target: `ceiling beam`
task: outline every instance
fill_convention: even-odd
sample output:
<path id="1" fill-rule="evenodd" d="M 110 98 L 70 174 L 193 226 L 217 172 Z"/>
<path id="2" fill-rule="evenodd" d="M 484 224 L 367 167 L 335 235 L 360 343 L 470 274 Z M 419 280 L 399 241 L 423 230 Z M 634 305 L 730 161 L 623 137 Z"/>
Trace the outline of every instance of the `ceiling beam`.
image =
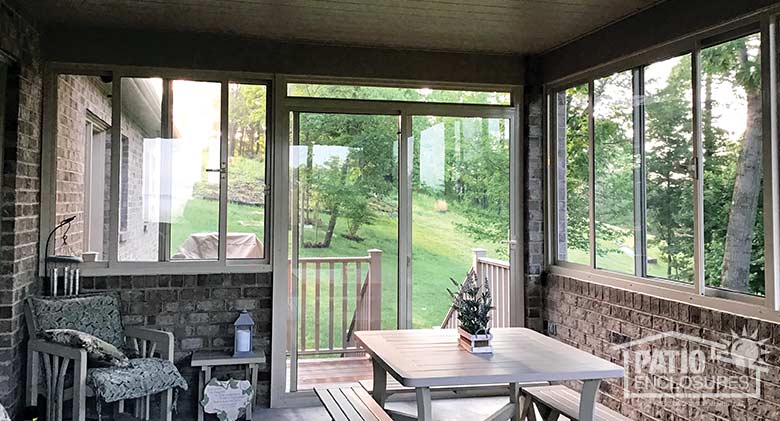
<path id="1" fill-rule="evenodd" d="M 524 80 L 524 58 L 517 55 L 459 53 L 281 42 L 218 34 L 165 32 L 57 26 L 46 29 L 42 38 L 44 59 L 55 62 L 179 68 L 185 69 L 296 74 L 337 77 L 370 78 L 481 84 L 521 85 Z"/>

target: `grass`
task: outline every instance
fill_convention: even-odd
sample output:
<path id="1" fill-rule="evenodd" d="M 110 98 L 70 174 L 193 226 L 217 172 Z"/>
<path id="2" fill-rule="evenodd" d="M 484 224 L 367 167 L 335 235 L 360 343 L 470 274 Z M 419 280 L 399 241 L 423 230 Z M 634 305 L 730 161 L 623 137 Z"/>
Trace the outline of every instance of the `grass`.
<path id="1" fill-rule="evenodd" d="M 472 248 L 485 248 L 489 256 L 500 257 L 495 252 L 506 245 L 474 240 L 456 228 L 456 224 L 464 222 L 466 217 L 452 210 L 444 213 L 435 210 L 435 200 L 428 196 L 416 194 L 413 198 L 413 270 L 412 301 L 413 327 L 428 328 L 441 324 L 452 301 L 446 289 L 451 286 L 449 277 L 462 281 L 472 264 Z M 360 227 L 359 235 L 365 239 L 359 243 L 344 237 L 347 222 L 343 217 L 338 220 L 331 246 L 326 249 L 300 248 L 300 257 L 344 257 L 367 256 L 369 249 L 382 249 L 382 327 L 388 329 L 397 326 L 397 294 L 398 220 L 395 214 L 381 212 L 371 224 Z M 187 202 L 182 216 L 176 220 L 172 230 L 172 245 L 174 252 L 190 233 L 217 231 L 217 202 L 197 199 Z M 228 207 L 228 231 L 233 232 L 251 232 L 263 239 L 263 208 L 230 203 Z M 308 347 L 314 348 L 315 304 L 315 271 L 312 267 L 307 273 L 306 319 Z M 341 267 L 337 265 L 334 269 L 336 282 L 334 286 L 334 337 L 341 338 L 341 298 L 345 295 L 341 288 Z M 329 301 L 321 298 L 320 345 L 325 347 L 329 332 Z M 348 303 L 347 325 L 351 319 L 355 304 L 354 266 L 350 266 L 350 275 L 346 291 Z M 323 241 L 324 227 L 317 228 L 309 226 L 304 229 L 304 240 L 309 241 Z M 328 269 L 327 265 L 321 268 L 320 297 L 329 297 Z M 326 224 L 328 215 L 319 215 Z M 364 264 L 363 277 L 367 269 Z"/>
<path id="2" fill-rule="evenodd" d="M 414 194 L 412 216 L 413 220 L 412 303 L 413 327 L 428 328 L 440 325 L 452 301 L 446 289 L 451 286 L 449 277 L 461 282 L 472 263 L 472 248 L 486 248 L 488 256 L 499 257 L 497 251 L 506 246 L 495 243 L 474 241 L 455 226 L 465 220 L 464 216 L 453 210 L 443 213 L 435 209 L 435 199 L 427 195 Z M 393 329 L 397 324 L 397 292 L 398 222 L 397 215 L 384 212 L 378 214 L 373 222 L 360 228 L 359 235 L 365 239 L 359 242 L 344 238 L 347 220 L 339 218 L 330 249 L 300 248 L 300 257 L 348 257 L 367 256 L 369 249 L 382 249 L 382 328 Z M 172 243 L 174 252 L 190 233 L 217 231 L 217 202 L 195 199 L 188 202 L 181 217 L 174 224 L 172 230 Z M 346 325 L 350 322 L 355 306 L 355 284 L 354 265 L 350 265 L 346 291 L 342 291 L 341 265 L 334 265 L 334 292 L 333 329 L 335 338 L 342 338 L 342 297 L 347 297 Z M 231 203 L 228 207 L 228 231 L 233 232 L 250 232 L 262 239 L 264 231 L 263 223 L 264 211 L 259 207 Z M 307 348 L 315 348 L 316 270 L 312 267 L 307 270 L 306 308 Z M 323 265 L 320 272 L 320 347 L 326 347 L 329 334 L 329 266 Z M 623 273 L 633 273 L 634 258 L 618 251 L 596 257 L 600 267 Z M 658 248 L 650 248 L 649 255 L 658 259 L 658 263 L 649 265 L 650 274 L 665 275 L 666 265 Z M 303 238 L 307 241 L 323 241 L 324 227 L 306 226 Z M 588 264 L 588 254 L 580 249 L 569 250 L 569 261 Z M 362 278 L 366 275 L 367 265 L 362 266 Z M 326 224 L 328 216 L 323 214 L 319 218 Z"/>

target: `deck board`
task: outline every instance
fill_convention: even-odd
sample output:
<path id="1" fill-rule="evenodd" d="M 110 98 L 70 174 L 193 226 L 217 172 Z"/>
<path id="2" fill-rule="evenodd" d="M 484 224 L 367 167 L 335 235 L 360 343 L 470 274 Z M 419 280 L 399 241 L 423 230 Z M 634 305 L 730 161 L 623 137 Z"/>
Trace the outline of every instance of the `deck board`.
<path id="1" fill-rule="evenodd" d="M 361 357 L 329 358 L 305 359 L 298 360 L 298 390 L 312 389 L 315 385 L 341 383 L 359 382 L 361 380 L 371 379 L 373 375 L 373 370 L 371 362 L 368 357 Z M 289 380 L 289 360 L 287 363 L 288 377 Z"/>

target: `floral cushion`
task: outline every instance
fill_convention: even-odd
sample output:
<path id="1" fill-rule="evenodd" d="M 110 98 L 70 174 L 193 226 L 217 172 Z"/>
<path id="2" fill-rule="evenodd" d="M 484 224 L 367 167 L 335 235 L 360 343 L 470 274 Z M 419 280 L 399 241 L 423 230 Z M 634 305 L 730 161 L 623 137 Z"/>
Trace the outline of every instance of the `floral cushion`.
<path id="1" fill-rule="evenodd" d="M 87 357 L 89 362 L 102 366 L 127 366 L 129 363 L 128 357 L 113 345 L 94 336 L 87 333 L 71 329 L 50 329 L 41 333 L 40 337 L 45 340 L 59 344 L 83 349 L 87 351 Z"/>
<path id="2" fill-rule="evenodd" d="M 11 421 L 10 417 L 4 407 L 0 403 L 0 421 Z"/>
<path id="3" fill-rule="evenodd" d="M 87 333 L 103 340 L 118 348 L 122 348 L 124 344 L 124 331 L 121 320 L 117 295 L 109 293 L 62 298 L 49 297 L 45 298 L 35 297 L 29 299 L 28 304 L 31 310 L 38 335 L 42 332 L 51 329 L 71 329 Z"/>
<path id="4" fill-rule="evenodd" d="M 126 399 L 133 399 L 165 391 L 169 389 L 176 388 L 187 390 L 188 385 L 175 366 L 171 361 L 155 358 L 141 358 L 137 359 L 131 359 L 127 367 L 108 367 L 88 369 L 86 384 L 95 391 L 96 395 L 104 402 L 108 403 Z"/>

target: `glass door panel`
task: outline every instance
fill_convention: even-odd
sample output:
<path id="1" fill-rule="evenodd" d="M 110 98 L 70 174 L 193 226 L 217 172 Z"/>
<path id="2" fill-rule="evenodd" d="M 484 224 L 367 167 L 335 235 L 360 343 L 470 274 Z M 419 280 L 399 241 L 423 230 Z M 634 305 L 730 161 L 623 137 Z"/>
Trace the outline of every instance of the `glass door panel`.
<path id="1" fill-rule="evenodd" d="M 453 327 L 457 325 L 456 315 L 450 310 L 453 300 L 447 290 L 459 290 L 451 281 L 461 284 L 470 269 L 474 268 L 479 279 L 490 287 L 495 307 L 492 317 L 493 326 L 509 326 L 510 280 L 509 262 L 510 196 L 510 120 L 502 118 L 478 118 L 415 116 L 412 122 L 413 142 L 412 181 L 412 328 Z"/>
<path id="2" fill-rule="evenodd" d="M 288 369 L 288 391 L 310 388 L 318 384 L 352 381 L 371 378 L 370 361 L 356 348 L 353 333 L 359 330 L 394 329 L 397 325 L 398 191 L 398 116 L 335 114 L 293 113 L 290 159 L 291 194 L 290 303 L 291 315 Z"/>

